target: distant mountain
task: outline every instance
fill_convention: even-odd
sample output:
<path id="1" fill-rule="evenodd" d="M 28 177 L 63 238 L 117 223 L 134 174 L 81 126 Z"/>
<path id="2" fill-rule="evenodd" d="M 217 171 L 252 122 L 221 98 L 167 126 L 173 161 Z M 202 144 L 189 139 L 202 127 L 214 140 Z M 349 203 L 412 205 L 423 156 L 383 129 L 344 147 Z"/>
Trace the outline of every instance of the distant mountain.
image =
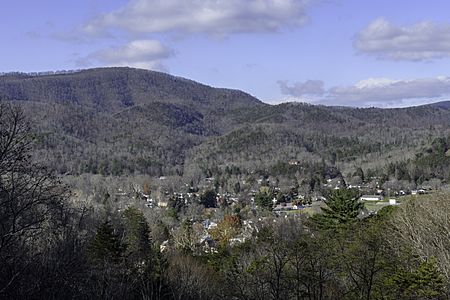
<path id="1" fill-rule="evenodd" d="M 210 87 L 193 81 L 157 72 L 127 68 L 100 68 L 62 74 L 37 75 L 13 74 L 0 76 L 0 101 L 13 102 L 21 105 L 34 124 L 39 149 L 37 157 L 50 163 L 53 168 L 64 174 L 97 173 L 117 175 L 131 173 L 143 173 L 152 175 L 179 174 L 195 169 L 207 175 L 228 167 L 233 166 L 245 172 L 270 169 L 292 161 L 300 161 L 304 164 L 321 164 L 349 172 L 356 167 L 371 168 L 381 168 L 389 162 L 411 157 L 434 138 L 446 136 L 450 131 L 450 112 L 448 103 L 399 109 L 357 108 L 339 108 L 296 103 L 269 105 L 241 91 Z"/>
<path id="2" fill-rule="evenodd" d="M 189 119 L 189 113 L 193 110 L 203 115 L 202 122 L 209 124 L 220 124 L 219 120 L 224 114 L 245 108 L 266 105 L 253 97 L 240 91 L 214 88 L 185 79 L 154 71 L 126 68 L 100 68 L 65 74 L 38 76 L 17 75 L 0 77 L 0 100 L 13 100 L 39 102 L 63 105 L 74 105 L 100 113 L 119 114 L 128 109 L 136 109 L 136 111 L 152 111 L 155 116 L 161 114 L 167 117 L 167 111 L 186 111 L 187 115 L 183 116 L 177 115 L 171 116 L 177 119 L 180 117 Z"/>
<path id="3" fill-rule="evenodd" d="M 95 172 L 116 173 L 136 171 L 154 173 L 173 172 L 173 166 L 183 165 L 185 150 L 201 143 L 206 137 L 223 134 L 235 126 L 229 119 L 240 111 L 268 105 L 241 91 L 214 88 L 185 79 L 157 72 L 127 68 L 103 68 L 81 71 L 76 73 L 36 76 L 17 74 L 0 76 L 0 101 L 13 101 L 22 105 L 36 124 L 42 152 L 39 156 L 55 162 L 55 166 L 63 173 Z"/>
<path id="4" fill-rule="evenodd" d="M 441 101 L 443 102 L 438 102 L 430 104 L 427 104 L 427 105 L 435 108 L 448 109 L 446 110 L 450 109 L 450 101 Z"/>

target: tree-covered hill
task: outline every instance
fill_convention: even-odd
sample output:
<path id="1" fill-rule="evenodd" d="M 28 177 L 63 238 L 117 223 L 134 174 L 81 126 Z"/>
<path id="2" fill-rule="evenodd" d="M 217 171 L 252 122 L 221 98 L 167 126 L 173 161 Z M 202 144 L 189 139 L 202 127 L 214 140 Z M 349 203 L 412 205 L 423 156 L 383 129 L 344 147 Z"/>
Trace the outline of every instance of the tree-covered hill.
<path id="1" fill-rule="evenodd" d="M 442 102 L 438 102 L 427 105 L 429 106 L 437 108 L 448 109 L 446 110 L 450 109 L 450 101 L 440 101 Z"/>
<path id="2" fill-rule="evenodd" d="M 246 125 L 219 137 L 214 137 L 190 151 L 190 161 L 192 166 L 199 165 L 203 168 L 225 167 L 230 164 L 249 171 L 270 169 L 282 162 L 296 161 L 301 163 L 322 162 L 330 166 L 337 166 L 345 172 L 353 172 L 356 166 L 375 169 L 384 167 L 390 161 L 401 161 L 411 158 L 425 146 L 431 143 L 434 137 L 444 136 L 449 132 L 450 122 L 448 111 L 427 106 L 401 109 L 384 109 L 372 108 L 368 109 L 328 107 L 303 104 L 286 103 L 275 106 L 262 107 L 247 113 L 242 119 L 250 120 Z"/>
<path id="3" fill-rule="evenodd" d="M 95 109 L 99 111 L 118 112 L 128 107 L 162 101 L 166 103 L 190 105 L 200 110 L 214 111 L 218 112 L 241 108 L 250 104 L 257 105 L 262 103 L 249 95 L 239 91 L 212 88 L 189 80 L 162 73 L 152 71 L 128 68 L 101 68 L 80 71 L 66 74 L 31 76 L 4 75 L 0 77 L 0 100 L 14 100 L 48 102 L 65 104 L 69 103 L 76 104 Z"/>
<path id="4" fill-rule="evenodd" d="M 319 162 L 348 171 L 355 167 L 373 168 L 382 167 L 388 163 L 413 158 L 418 151 L 431 143 L 433 139 L 447 136 L 450 129 L 450 112 L 445 105 L 430 105 L 417 107 L 393 109 L 331 107 L 298 103 L 266 104 L 241 91 L 214 88 L 189 80 L 157 72 L 127 68 L 100 68 L 60 74 L 39 75 L 19 74 L 8 74 L 0 76 L 0 101 L 18 103 L 33 122 L 39 150 L 37 157 L 48 162 L 54 169 L 64 174 L 96 173 L 118 175 L 138 172 L 151 175 L 182 174 L 186 168 L 202 168 L 205 172 L 222 166 L 233 165 L 249 170 L 268 169 L 291 160 L 313 163 Z"/>
<path id="5" fill-rule="evenodd" d="M 240 91 L 213 88 L 188 80 L 156 72 L 126 68 L 103 68 L 65 74 L 34 76 L 23 74 L 15 74 L 0 76 L 0 101 L 12 101 L 20 104 L 33 120 L 42 154 L 38 156 L 51 162 L 62 173 L 98 172 L 108 174 L 117 174 L 136 171 L 156 175 L 169 172 L 179 172 L 183 164 L 185 150 L 199 144 L 208 136 L 221 134 L 234 127 L 228 116 L 241 109 L 266 105 L 253 97 Z"/>

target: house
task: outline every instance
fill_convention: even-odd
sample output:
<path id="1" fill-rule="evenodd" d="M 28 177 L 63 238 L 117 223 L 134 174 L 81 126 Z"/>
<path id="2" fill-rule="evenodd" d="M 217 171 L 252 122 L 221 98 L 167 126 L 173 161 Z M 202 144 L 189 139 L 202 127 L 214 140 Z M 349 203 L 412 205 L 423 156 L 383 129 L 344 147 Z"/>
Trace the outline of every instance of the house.
<path id="1" fill-rule="evenodd" d="M 364 195 L 360 197 L 360 200 L 363 201 L 379 201 L 383 200 L 382 196 L 378 195 Z"/>
<path id="2" fill-rule="evenodd" d="M 166 200 L 161 200 L 158 202 L 158 206 L 161 207 L 167 207 L 168 205 L 168 201 Z"/>
<path id="3" fill-rule="evenodd" d="M 300 209 L 300 205 L 293 205 L 293 203 L 289 202 L 287 203 L 281 203 L 276 206 L 273 210 L 274 211 L 283 211 L 296 210 Z"/>
<path id="4" fill-rule="evenodd" d="M 205 253 L 217 253 L 217 251 L 215 248 L 216 244 L 214 240 L 212 239 L 210 235 L 206 235 L 202 237 L 199 242 L 199 245 Z"/>
<path id="5" fill-rule="evenodd" d="M 205 229 L 209 229 L 209 230 L 214 228 L 217 227 L 218 224 L 217 223 L 210 220 L 211 219 L 207 219 L 203 221 L 202 224 L 204 228 Z"/>
<path id="6" fill-rule="evenodd" d="M 217 227 L 219 225 L 215 222 L 213 222 L 211 221 L 208 226 L 208 230 L 210 230 Z"/>
<path id="7" fill-rule="evenodd" d="M 301 161 L 295 160 L 291 160 L 287 163 L 290 165 L 297 165 L 295 166 L 300 165 L 301 165 Z"/>
<path id="8" fill-rule="evenodd" d="M 242 236 L 240 236 L 233 238 L 229 239 L 229 244 L 232 246 L 239 244 L 241 244 L 245 242 L 246 240 L 246 238 Z"/>

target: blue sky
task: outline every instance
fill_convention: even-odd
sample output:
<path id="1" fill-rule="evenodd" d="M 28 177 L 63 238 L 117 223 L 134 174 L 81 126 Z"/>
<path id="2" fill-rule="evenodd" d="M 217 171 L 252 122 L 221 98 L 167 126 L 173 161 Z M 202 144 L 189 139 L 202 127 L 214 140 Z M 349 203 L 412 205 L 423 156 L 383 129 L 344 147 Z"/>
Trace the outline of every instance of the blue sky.
<path id="1" fill-rule="evenodd" d="M 268 103 L 295 101 L 332 105 L 395 107 L 414 105 L 450 99 L 450 2 L 446 0 L 419 1 L 389 0 L 366 1 L 356 0 L 115 0 L 79 0 L 75 1 L 53 0 L 17 0 L 4 2 L 0 11 L 0 72 L 17 71 L 25 72 L 113 66 L 129 66 L 163 71 L 214 86 L 241 89 Z"/>

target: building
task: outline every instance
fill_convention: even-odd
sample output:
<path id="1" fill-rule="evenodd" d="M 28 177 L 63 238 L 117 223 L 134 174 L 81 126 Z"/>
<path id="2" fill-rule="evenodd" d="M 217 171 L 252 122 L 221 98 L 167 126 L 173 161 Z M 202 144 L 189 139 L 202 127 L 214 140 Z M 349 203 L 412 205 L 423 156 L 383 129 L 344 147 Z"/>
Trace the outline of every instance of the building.
<path id="1" fill-rule="evenodd" d="M 360 200 L 363 201 L 379 201 L 383 200 L 383 197 L 379 195 L 364 195 L 360 197 Z"/>
<path id="2" fill-rule="evenodd" d="M 393 198 L 389 199 L 389 205 L 397 205 L 397 203 L 396 199 L 391 199 Z"/>

